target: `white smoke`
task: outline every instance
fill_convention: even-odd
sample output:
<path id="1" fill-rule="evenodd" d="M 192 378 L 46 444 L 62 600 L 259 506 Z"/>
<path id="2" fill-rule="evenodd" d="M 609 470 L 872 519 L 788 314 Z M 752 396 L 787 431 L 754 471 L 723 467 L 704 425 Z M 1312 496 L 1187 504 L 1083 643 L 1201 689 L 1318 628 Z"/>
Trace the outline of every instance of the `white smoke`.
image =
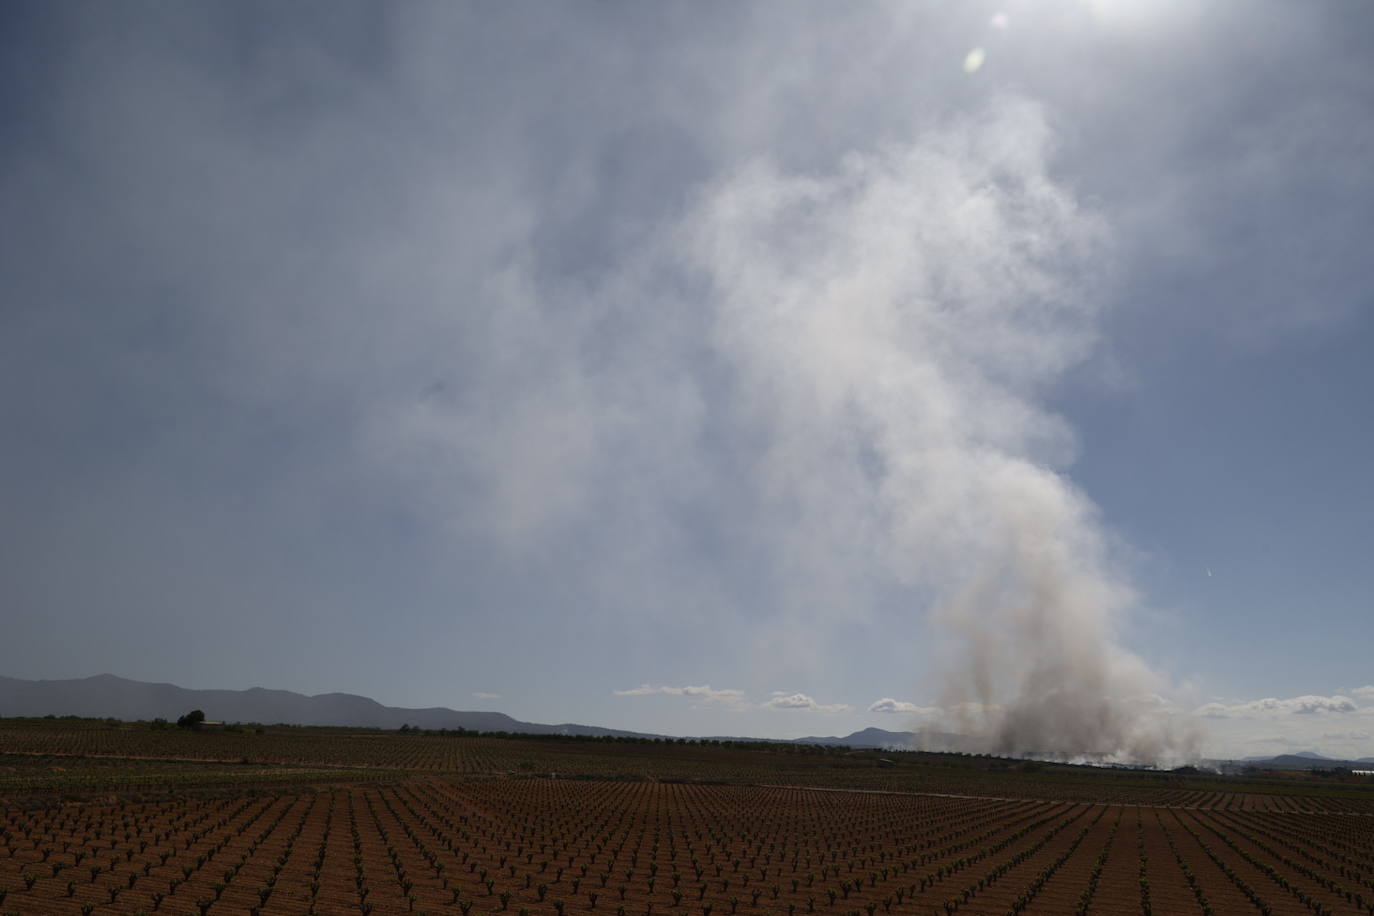
<path id="1" fill-rule="evenodd" d="M 1308 695 L 1284 699 L 1266 698 L 1229 705 L 1217 702 L 1208 703 L 1194 710 L 1193 715 L 1209 718 L 1278 717 L 1294 715 L 1317 716 L 1332 714 L 1350 714 L 1359 712 L 1360 708 L 1354 700 L 1343 695 L 1327 696 Z"/>
<path id="2" fill-rule="evenodd" d="M 935 617 L 957 649 L 946 679 L 945 708 L 980 711 L 949 724 L 990 736 L 999 752 L 1155 760 L 1174 745 L 1155 702 L 1159 679 L 1114 641 L 1117 618 L 1132 602 L 1132 592 L 1108 561 L 1092 506 L 1058 470 L 1073 456 L 1072 434 L 1040 405 L 1043 390 L 1090 351 L 1095 327 L 1094 287 L 1109 251 L 1104 225 L 1047 176 L 1052 137 L 1036 105 L 1004 100 L 982 117 L 930 127 L 908 146 L 850 157 L 836 175 L 795 176 L 758 163 L 711 191 L 678 237 L 708 280 L 715 316 L 713 345 L 738 374 L 737 410 L 764 441 L 758 472 L 780 524 L 776 556 L 800 587 L 793 601 L 855 603 L 872 577 L 890 577 L 935 601 Z"/>

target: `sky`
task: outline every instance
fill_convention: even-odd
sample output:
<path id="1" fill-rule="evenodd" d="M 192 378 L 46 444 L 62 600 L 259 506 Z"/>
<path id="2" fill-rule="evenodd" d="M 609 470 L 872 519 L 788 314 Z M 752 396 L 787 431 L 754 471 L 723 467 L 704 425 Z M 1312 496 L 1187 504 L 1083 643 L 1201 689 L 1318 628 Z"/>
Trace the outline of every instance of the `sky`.
<path id="1" fill-rule="evenodd" d="M 1007 749 L 1140 759 L 1315 752 L 1374 757 L 1374 489 L 1371 485 L 1374 281 L 1367 231 L 1374 213 L 1374 7 L 1335 0 L 1032 0 L 875 3 L 607 3 L 5 3 L 0 15 L 0 452 L 0 674 L 28 679 L 115 675 L 192 687 L 356 692 L 390 705 L 498 710 L 530 722 L 575 722 L 681 735 L 839 736 L 863 727 L 993 734 Z"/>

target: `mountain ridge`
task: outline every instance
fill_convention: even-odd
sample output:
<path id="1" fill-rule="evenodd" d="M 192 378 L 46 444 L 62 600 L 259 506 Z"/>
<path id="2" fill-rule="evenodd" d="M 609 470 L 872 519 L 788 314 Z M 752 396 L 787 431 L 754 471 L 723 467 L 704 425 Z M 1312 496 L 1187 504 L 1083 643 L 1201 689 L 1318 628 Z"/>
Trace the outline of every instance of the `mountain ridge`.
<path id="1" fill-rule="evenodd" d="M 394 729 L 404 725 L 427 730 L 445 729 L 542 735 L 601 736 L 659 739 L 680 737 L 573 723 L 547 724 L 522 721 L 500 712 L 454 710 L 446 707 L 390 707 L 364 696 L 337 691 L 313 695 L 257 686 L 238 690 L 185 688 L 166 682 L 141 682 L 106 673 L 85 678 L 28 680 L 0 676 L 0 717 L 63 715 L 127 720 L 175 719 L 193 709 L 202 709 L 212 721 Z M 940 733 L 926 735 L 869 728 L 844 736 L 816 736 L 791 739 L 763 739 L 752 737 L 706 737 L 692 740 L 761 741 L 884 749 L 910 749 L 918 746 L 918 739 L 930 749 L 976 752 L 969 745 L 974 739 Z"/>
<path id="2" fill-rule="evenodd" d="M 443 729 L 524 734 L 659 739 L 680 737 L 575 723 L 546 724 L 521 721 L 501 712 L 456 710 L 445 707 L 390 707 L 368 697 L 338 691 L 313 695 L 257 686 L 239 690 L 183 688 L 167 682 L 141 682 L 106 673 L 85 678 L 28 680 L 0 676 L 0 717 L 66 715 L 134 721 L 161 718 L 171 721 L 193 709 L 201 709 L 214 721 L 394 729 L 404 725 L 427 730 Z M 810 736 L 788 739 L 727 736 L 692 738 L 704 740 L 809 744 L 883 750 L 919 750 L 973 754 L 991 753 L 987 739 L 934 731 L 912 732 L 869 727 L 844 736 Z M 1213 765 L 1234 764 L 1281 769 L 1348 768 L 1364 769 L 1374 758 L 1341 760 L 1306 751 L 1272 757 L 1254 757 L 1236 761 L 1213 761 Z"/>
<path id="3" fill-rule="evenodd" d="M 1329 757 L 1312 752 L 1300 752 L 1291 754 L 1284 754 L 1268 757 L 1247 757 L 1239 762 L 1251 767 L 1272 769 L 1303 770 L 1321 769 L 1326 770 L 1341 768 L 1348 769 L 1360 769 L 1374 761 L 1374 758 L 1345 759 Z"/>
<path id="4" fill-rule="evenodd" d="M 26 680 L 0 676 L 0 716 L 76 715 L 86 717 L 129 720 L 174 719 L 192 709 L 203 709 L 209 718 L 228 722 L 287 723 L 295 725 L 396 729 L 404 725 L 425 729 L 457 729 L 534 734 L 562 734 L 586 736 L 659 737 L 663 736 L 574 723 L 548 724 L 523 722 L 501 712 L 455 710 L 445 707 L 406 708 L 386 706 L 368 697 L 341 692 L 308 695 L 285 690 L 255 687 L 240 690 L 183 688 L 173 684 L 135 681 L 107 673 L 86 678 L 49 680 Z"/>

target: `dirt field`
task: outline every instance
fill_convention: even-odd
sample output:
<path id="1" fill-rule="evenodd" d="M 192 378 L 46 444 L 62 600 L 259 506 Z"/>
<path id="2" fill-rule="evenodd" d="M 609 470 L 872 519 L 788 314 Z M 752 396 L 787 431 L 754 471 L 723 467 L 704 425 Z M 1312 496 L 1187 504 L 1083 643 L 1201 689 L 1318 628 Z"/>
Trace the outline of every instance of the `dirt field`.
<path id="1" fill-rule="evenodd" d="M 544 772 L 444 772 L 394 765 L 425 756 L 398 737 L 391 769 L 349 769 L 343 761 L 217 764 L 172 760 L 18 754 L 0 727 L 0 775 L 13 788 L 0 811 L 0 913 L 303 913 L 508 912 L 522 916 L 812 916 L 889 916 L 893 914 L 1254 913 L 1374 914 L 1374 823 L 1366 786 L 1313 786 L 1306 797 L 1281 780 L 1236 782 L 1237 791 L 1167 788 L 1100 771 L 1099 793 L 1139 796 L 1128 803 L 1084 802 L 1081 783 L 1038 770 L 978 769 L 987 761 L 920 766 L 951 769 L 944 783 L 922 793 L 910 771 L 904 789 L 837 791 L 836 781 L 897 780 L 891 773 L 873 774 L 875 757 L 833 756 L 834 769 L 790 766 L 781 756 L 773 776 L 794 781 L 811 772 L 822 785 L 719 784 L 662 777 L 576 778 Z M 488 743 L 434 753 L 508 755 L 519 763 L 541 748 L 567 763 L 587 747 L 493 738 L 437 739 Z M 722 773 L 764 768 L 740 748 L 717 748 L 714 762 L 700 747 L 682 749 L 685 772 L 713 765 Z M 632 760 L 668 767 L 675 746 L 602 753 L 600 767 L 614 770 Z M 947 784 L 1000 789 L 953 798 Z M 388 738 L 375 737 L 366 753 L 384 752 Z"/>

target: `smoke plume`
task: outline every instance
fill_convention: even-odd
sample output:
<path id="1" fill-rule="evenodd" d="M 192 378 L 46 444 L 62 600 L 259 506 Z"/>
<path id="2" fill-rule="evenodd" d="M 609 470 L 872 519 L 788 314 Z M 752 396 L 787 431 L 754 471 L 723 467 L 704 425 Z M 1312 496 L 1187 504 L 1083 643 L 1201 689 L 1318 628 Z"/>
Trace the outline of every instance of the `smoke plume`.
<path id="1" fill-rule="evenodd" d="M 1111 564 L 1093 508 L 1061 472 L 1074 455 L 1072 433 L 1040 404 L 1043 391 L 1091 350 L 1096 322 L 1095 290 L 1110 252 L 1105 225 L 1047 176 L 1052 136 L 1036 106 L 1006 99 L 979 117 L 930 126 L 912 144 L 849 158 L 837 174 L 796 177 L 759 163 L 711 190 L 674 243 L 686 246 L 715 306 L 712 346 L 733 368 L 735 387 L 729 410 L 763 441 L 758 466 L 778 564 L 785 568 L 793 604 L 856 606 L 875 579 L 905 586 L 916 614 L 926 607 L 953 651 L 943 699 L 952 727 L 988 737 L 997 752 L 1156 760 L 1174 746 L 1158 710 L 1159 678 L 1115 641 L 1116 626 L 1134 596 Z"/>

